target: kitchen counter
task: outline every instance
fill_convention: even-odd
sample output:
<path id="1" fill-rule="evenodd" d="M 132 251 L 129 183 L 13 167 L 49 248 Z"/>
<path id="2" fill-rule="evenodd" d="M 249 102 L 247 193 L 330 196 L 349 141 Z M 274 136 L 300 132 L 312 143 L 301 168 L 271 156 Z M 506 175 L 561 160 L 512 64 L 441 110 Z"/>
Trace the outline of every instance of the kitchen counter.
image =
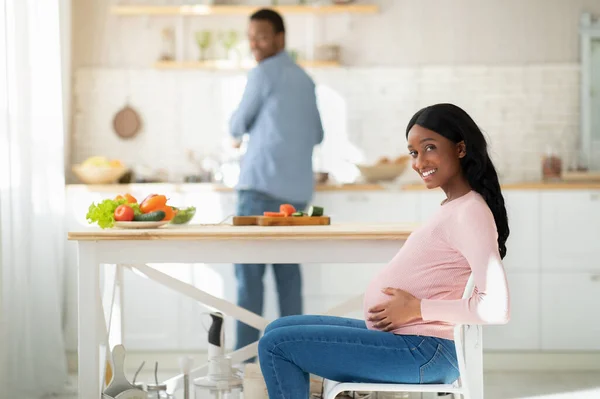
<path id="1" fill-rule="evenodd" d="M 250 240 L 295 240 L 314 239 L 327 240 L 345 238 L 343 239 L 368 240 L 406 240 L 415 226 L 410 225 L 382 224 L 337 224 L 320 226 L 235 226 L 226 224 L 220 225 L 192 225 L 174 226 L 146 230 L 128 229 L 120 229 L 116 228 L 104 230 L 97 228 L 76 232 L 70 232 L 68 236 L 69 240 L 80 241 L 125 240 L 174 240 L 241 239 Z"/>
<path id="2" fill-rule="evenodd" d="M 68 190 L 79 190 L 89 192 L 105 192 L 109 193 L 120 192 L 151 191 L 162 192 L 187 193 L 208 192 L 231 192 L 235 189 L 216 183 L 139 183 L 135 184 L 117 184 L 101 185 L 69 184 L 66 186 Z M 426 190 L 425 186 L 419 183 L 407 184 L 402 185 L 369 183 L 357 183 L 355 184 L 320 184 L 315 187 L 315 192 L 341 192 L 364 191 L 405 190 L 413 191 L 418 190 Z M 565 182 L 561 181 L 551 182 L 537 181 L 539 182 L 528 182 L 508 183 L 501 186 L 503 190 L 590 190 L 600 189 L 600 182 Z"/>
<path id="3" fill-rule="evenodd" d="M 212 192 L 233 192 L 233 188 L 217 183 L 136 183 L 132 184 L 115 184 L 99 185 L 77 184 L 66 184 L 68 190 L 82 190 L 90 192 L 130 192 L 151 189 L 158 192 L 175 192 L 188 193 L 209 191 Z M 378 191 L 390 188 L 380 184 L 358 183 L 356 184 L 322 184 L 316 185 L 315 189 L 317 192 L 326 191 Z M 399 185 L 395 188 L 402 189 Z"/>
<path id="4" fill-rule="evenodd" d="M 501 190 L 577 190 L 600 189 L 600 182 L 567 182 L 563 181 L 549 182 L 538 181 L 540 182 L 524 182 L 501 184 Z M 421 184 L 411 184 L 401 187 L 405 190 L 426 190 L 425 186 Z"/>

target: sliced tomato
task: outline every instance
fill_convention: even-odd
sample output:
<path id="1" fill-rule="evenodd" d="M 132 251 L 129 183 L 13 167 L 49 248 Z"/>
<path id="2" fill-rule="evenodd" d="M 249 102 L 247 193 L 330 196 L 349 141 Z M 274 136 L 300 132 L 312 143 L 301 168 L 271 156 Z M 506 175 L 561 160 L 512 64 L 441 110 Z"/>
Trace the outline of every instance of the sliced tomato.
<path id="1" fill-rule="evenodd" d="M 285 214 L 280 212 L 264 212 L 264 216 L 267 217 L 285 217 Z"/>
<path id="2" fill-rule="evenodd" d="M 291 216 L 294 212 L 295 214 L 296 210 L 294 206 L 290 204 L 283 204 L 281 205 L 280 206 L 280 213 L 282 213 L 286 216 Z"/>

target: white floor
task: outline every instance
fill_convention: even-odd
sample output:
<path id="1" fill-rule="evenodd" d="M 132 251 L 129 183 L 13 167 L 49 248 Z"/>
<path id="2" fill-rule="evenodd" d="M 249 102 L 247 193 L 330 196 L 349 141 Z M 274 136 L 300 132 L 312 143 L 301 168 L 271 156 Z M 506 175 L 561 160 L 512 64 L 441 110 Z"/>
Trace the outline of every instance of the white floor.
<path id="1" fill-rule="evenodd" d="M 571 372 L 490 372 L 485 374 L 485 389 L 486 399 L 600 399 L 600 372 Z M 75 394 L 66 396 L 52 397 L 52 399 L 77 399 Z M 71 382 L 71 387 L 76 387 L 76 377 L 74 376 Z"/>
<path id="2" fill-rule="evenodd" d="M 600 399 L 600 372 L 552 372 L 533 372 L 529 373 L 517 372 L 494 372 L 485 374 L 485 389 L 486 399 L 593 399 Z"/>

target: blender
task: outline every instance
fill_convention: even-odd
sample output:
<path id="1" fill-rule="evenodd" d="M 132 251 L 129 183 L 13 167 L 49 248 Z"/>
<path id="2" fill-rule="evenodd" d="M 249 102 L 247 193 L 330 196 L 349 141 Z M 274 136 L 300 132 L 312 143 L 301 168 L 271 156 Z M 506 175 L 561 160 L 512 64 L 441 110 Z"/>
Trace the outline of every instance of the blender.
<path id="1" fill-rule="evenodd" d="M 224 341 L 224 321 L 223 314 L 219 312 L 212 312 L 210 315 L 212 322 L 208 332 L 208 375 L 194 380 L 196 399 L 237 399 L 242 389 L 243 380 L 239 371 L 231 366 L 231 358 L 225 354 Z"/>

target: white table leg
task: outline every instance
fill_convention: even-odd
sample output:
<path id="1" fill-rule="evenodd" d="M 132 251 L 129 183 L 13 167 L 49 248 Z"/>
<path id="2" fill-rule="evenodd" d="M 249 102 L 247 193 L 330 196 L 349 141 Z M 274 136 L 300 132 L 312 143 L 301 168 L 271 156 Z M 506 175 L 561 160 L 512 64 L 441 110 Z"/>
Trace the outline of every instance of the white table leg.
<path id="1" fill-rule="evenodd" d="M 96 247 L 94 242 L 79 242 L 78 249 L 78 399 L 94 399 L 99 398 L 101 393 L 100 382 L 101 377 L 99 363 L 100 359 L 99 346 L 101 338 L 98 322 L 98 312 L 101 307 L 99 295 L 99 266 L 96 255 Z"/>
<path id="2" fill-rule="evenodd" d="M 109 330 L 108 343 L 110 349 L 123 342 L 122 338 L 123 320 L 122 308 L 123 272 L 121 265 L 104 265 L 104 279 L 102 299 L 105 324 Z"/>
<path id="3" fill-rule="evenodd" d="M 115 331 L 114 339 L 116 340 L 115 344 L 119 343 L 123 343 L 124 319 L 123 307 L 124 289 L 124 275 L 123 277 L 124 270 L 122 266 L 118 265 L 116 271 L 117 275 L 116 279 L 117 283 L 115 300 L 114 319 L 112 323 L 112 327 Z"/>

